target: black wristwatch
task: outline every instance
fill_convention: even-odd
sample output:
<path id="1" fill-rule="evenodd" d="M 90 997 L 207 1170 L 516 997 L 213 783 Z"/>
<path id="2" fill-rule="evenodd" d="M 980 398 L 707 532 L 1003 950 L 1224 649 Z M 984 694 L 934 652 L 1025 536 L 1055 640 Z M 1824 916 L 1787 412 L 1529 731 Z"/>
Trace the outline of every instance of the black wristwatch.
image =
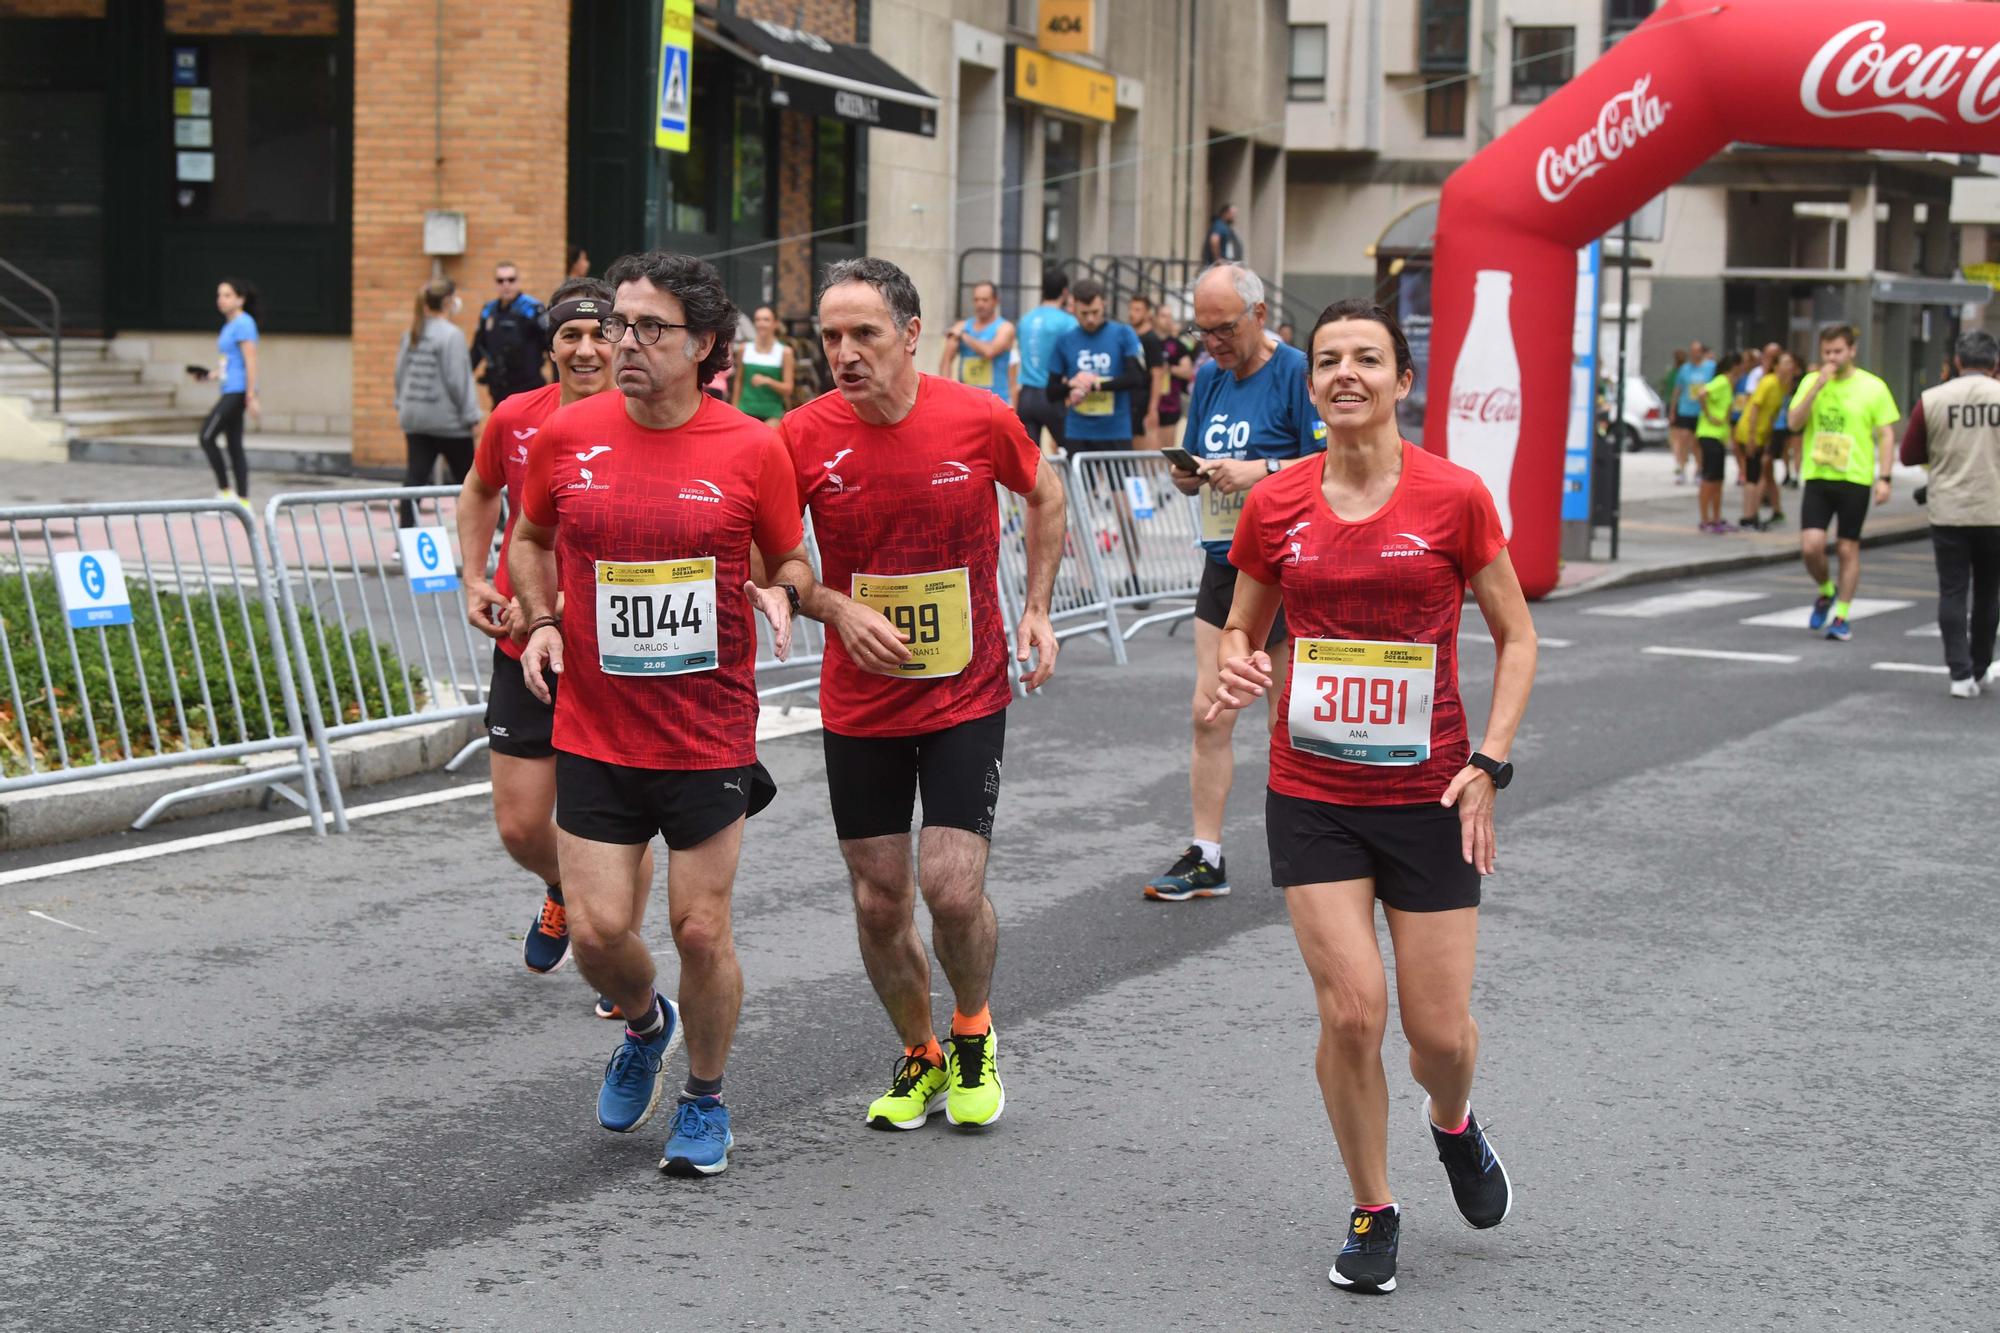
<path id="1" fill-rule="evenodd" d="M 781 583 L 772 585 L 783 590 L 787 598 L 791 614 L 795 617 L 802 615 L 800 598 L 796 587 L 789 583 Z"/>
<path id="2" fill-rule="evenodd" d="M 1510 784 L 1514 775 L 1514 766 L 1511 762 L 1497 761 L 1479 752 L 1473 752 L 1468 759 L 1469 765 L 1475 767 L 1489 775 L 1496 789 L 1506 789 Z"/>
<path id="3" fill-rule="evenodd" d="M 1282 462 L 1278 459 L 1274 457 L 1268 457 L 1265 459 L 1267 475 L 1275 475 L 1282 467 Z"/>

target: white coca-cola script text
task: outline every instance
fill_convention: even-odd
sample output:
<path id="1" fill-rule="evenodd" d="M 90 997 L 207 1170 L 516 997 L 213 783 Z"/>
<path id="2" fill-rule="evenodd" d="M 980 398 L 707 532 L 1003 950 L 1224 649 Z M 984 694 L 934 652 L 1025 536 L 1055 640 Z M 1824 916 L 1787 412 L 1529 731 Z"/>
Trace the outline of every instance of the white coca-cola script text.
<path id="1" fill-rule="evenodd" d="M 1449 413 L 1454 419 L 1482 422 L 1507 422 L 1518 421 L 1520 414 L 1520 395 L 1518 391 L 1505 388 L 1496 388 L 1488 390 L 1473 390 L 1453 394 Z"/>
<path id="2" fill-rule="evenodd" d="M 2000 114 L 2000 40 L 1985 47 L 1944 44 L 1930 49 L 1910 41 L 1892 49 L 1884 40 L 1888 25 L 1879 19 L 1857 22 L 1834 34 L 1819 48 L 1805 70 L 1800 87 L 1801 103 L 1810 114 L 1830 120 L 1885 112 L 1911 122 L 1922 119 L 1947 123 L 1949 118 L 1938 107 L 1955 108 L 1958 118 L 1969 125 L 1990 122 Z"/>
<path id="3" fill-rule="evenodd" d="M 1543 199 L 1554 204 L 1566 198 L 1581 182 L 1588 179 L 1660 127 L 1672 106 L 1650 93 L 1650 73 L 1603 103 L 1595 124 L 1564 148 L 1547 147 L 1541 152 L 1536 169 L 1536 185 Z"/>

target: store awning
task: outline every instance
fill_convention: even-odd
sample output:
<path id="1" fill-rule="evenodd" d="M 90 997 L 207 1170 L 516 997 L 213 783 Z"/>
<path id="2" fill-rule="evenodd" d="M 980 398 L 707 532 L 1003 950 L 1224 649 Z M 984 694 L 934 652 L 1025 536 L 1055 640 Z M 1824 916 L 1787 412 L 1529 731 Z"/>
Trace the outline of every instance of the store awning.
<path id="1" fill-rule="evenodd" d="M 1984 305 L 1993 298 L 1993 290 L 1988 284 L 1948 279 L 1877 273 L 1874 277 L 1873 300 L 1884 303 L 1954 306 L 1959 305 Z"/>
<path id="2" fill-rule="evenodd" d="M 935 137 L 938 100 L 865 47 L 832 41 L 803 30 L 726 14 L 716 19 L 718 31 L 772 78 L 771 104 L 810 114 L 834 117 L 874 127 Z"/>

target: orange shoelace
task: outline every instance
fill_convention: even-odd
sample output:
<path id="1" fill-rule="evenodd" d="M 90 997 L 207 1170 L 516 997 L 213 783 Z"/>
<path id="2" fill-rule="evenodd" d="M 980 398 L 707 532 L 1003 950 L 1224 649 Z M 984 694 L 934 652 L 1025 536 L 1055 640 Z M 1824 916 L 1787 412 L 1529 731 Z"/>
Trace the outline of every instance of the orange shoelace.
<path id="1" fill-rule="evenodd" d="M 537 928 L 542 933 L 551 937 L 560 938 L 567 935 L 566 912 L 564 905 L 545 898 Z"/>

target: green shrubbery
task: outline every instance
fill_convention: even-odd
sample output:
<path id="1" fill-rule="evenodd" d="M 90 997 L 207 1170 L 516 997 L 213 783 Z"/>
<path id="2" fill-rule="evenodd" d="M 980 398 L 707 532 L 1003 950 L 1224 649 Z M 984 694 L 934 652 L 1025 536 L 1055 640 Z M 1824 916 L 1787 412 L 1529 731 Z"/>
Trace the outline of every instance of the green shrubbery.
<path id="1" fill-rule="evenodd" d="M 72 766 L 123 759 L 114 700 L 122 706 L 133 756 L 259 740 L 288 732 L 282 690 L 261 603 L 251 594 L 156 592 L 140 580 L 128 580 L 134 624 L 75 631 L 81 681 L 72 665 L 58 590 L 52 573 L 0 569 L 0 613 L 26 717 L 17 717 L 11 690 L 0 678 L 0 777 L 26 773 L 30 749 L 40 769 L 59 766 L 56 730 L 59 724 Z M 420 668 L 405 667 L 389 649 L 376 645 L 364 630 L 348 636 L 368 717 L 408 708 L 401 679 L 419 706 L 426 697 Z M 350 702 L 340 720 L 326 694 L 328 673 L 313 612 L 302 606 L 300 614 L 325 726 L 361 718 L 361 708 Z M 328 625 L 325 639 L 332 651 L 332 678 L 342 700 L 356 699 L 356 677 L 335 627 Z M 29 616 L 38 621 L 54 690 L 54 711 L 41 683 Z M 202 674 L 205 670 L 213 713 L 203 704 Z M 240 723 L 228 682 L 233 677 L 241 707 Z M 171 682 L 177 680 L 182 707 L 177 716 Z M 390 684 L 390 701 L 383 700 L 383 680 Z M 379 677 L 370 656 L 379 656 Z"/>

